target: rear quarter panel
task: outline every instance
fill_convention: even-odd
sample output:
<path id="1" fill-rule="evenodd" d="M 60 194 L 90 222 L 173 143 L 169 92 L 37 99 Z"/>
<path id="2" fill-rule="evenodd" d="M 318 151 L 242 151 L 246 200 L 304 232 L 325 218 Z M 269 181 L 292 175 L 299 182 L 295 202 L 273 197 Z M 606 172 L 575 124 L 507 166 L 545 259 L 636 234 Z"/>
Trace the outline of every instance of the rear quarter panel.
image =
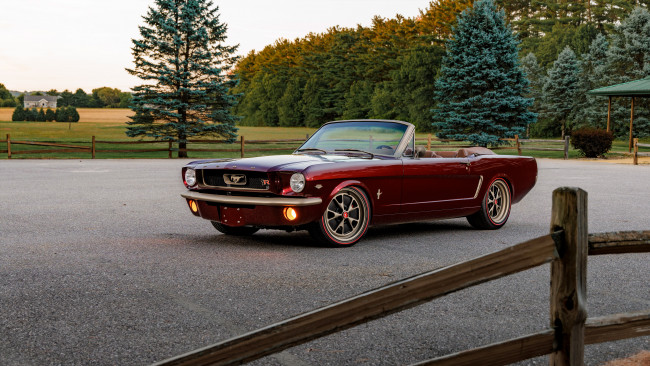
<path id="1" fill-rule="evenodd" d="M 512 192 L 512 203 L 516 203 L 523 199 L 536 183 L 538 173 L 536 160 L 532 157 L 500 155 L 482 155 L 471 159 L 471 173 L 483 176 L 483 183 L 477 199 L 481 200 L 485 194 L 491 182 L 496 178 L 504 178 L 509 184 Z"/>

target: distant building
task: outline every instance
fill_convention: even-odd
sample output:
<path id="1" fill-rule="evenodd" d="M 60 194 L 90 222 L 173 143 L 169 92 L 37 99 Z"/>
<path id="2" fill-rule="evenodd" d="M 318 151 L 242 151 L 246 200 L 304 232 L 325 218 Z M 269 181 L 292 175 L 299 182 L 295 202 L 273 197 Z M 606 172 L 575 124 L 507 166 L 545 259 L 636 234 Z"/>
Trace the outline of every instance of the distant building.
<path id="1" fill-rule="evenodd" d="M 24 95 L 24 108 L 57 108 L 57 101 L 58 97 L 54 96 L 45 95 L 41 96 L 33 95 Z"/>

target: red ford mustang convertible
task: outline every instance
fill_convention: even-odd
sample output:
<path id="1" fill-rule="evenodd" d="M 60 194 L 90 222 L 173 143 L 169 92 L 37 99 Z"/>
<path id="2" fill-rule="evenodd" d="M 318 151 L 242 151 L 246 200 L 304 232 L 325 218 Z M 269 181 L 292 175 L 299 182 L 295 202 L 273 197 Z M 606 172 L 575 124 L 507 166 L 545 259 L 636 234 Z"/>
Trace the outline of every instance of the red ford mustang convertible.
<path id="1" fill-rule="evenodd" d="M 407 122 L 380 120 L 350 120 L 326 123 L 291 155 L 194 161 L 182 168 L 182 175 L 188 191 L 182 194 L 193 214 L 211 221 L 213 226 L 222 233 L 233 235 L 250 235 L 262 228 L 288 230 L 308 230 L 314 239 L 332 246 L 351 246 L 362 238 L 370 225 L 465 217 L 471 225 L 479 229 L 497 229 L 503 226 L 509 217 L 511 205 L 521 200 L 536 185 L 537 165 L 534 158 L 496 155 L 490 149 L 479 147 L 460 149 L 456 151 L 430 151 L 415 145 L 413 125 Z"/>

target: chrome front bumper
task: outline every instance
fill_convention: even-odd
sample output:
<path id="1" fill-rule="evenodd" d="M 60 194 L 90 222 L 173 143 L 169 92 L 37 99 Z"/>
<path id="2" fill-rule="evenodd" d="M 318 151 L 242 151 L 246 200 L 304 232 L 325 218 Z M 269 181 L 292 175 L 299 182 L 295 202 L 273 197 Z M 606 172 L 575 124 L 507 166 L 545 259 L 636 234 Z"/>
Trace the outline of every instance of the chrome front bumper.
<path id="1" fill-rule="evenodd" d="M 257 206 L 291 206 L 298 207 L 318 205 L 322 203 L 322 199 L 317 197 L 301 198 L 277 197 L 258 197 L 236 196 L 231 196 L 191 192 L 180 194 L 184 198 L 193 200 L 226 204 L 252 205 Z"/>

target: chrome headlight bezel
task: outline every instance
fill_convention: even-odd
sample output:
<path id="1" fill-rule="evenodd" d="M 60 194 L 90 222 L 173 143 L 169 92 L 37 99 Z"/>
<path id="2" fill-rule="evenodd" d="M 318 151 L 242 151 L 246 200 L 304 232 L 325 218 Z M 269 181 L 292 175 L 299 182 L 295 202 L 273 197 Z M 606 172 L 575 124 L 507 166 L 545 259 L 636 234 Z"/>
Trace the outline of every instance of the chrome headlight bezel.
<path id="1" fill-rule="evenodd" d="M 193 187 L 197 185 L 196 171 L 192 168 L 188 168 L 185 172 L 184 177 L 184 181 L 186 186 L 189 187 Z"/>
<path id="2" fill-rule="evenodd" d="M 291 176 L 290 181 L 290 187 L 295 193 L 299 193 L 303 191 L 305 187 L 306 183 L 306 181 L 304 175 L 300 173 L 295 173 Z"/>

